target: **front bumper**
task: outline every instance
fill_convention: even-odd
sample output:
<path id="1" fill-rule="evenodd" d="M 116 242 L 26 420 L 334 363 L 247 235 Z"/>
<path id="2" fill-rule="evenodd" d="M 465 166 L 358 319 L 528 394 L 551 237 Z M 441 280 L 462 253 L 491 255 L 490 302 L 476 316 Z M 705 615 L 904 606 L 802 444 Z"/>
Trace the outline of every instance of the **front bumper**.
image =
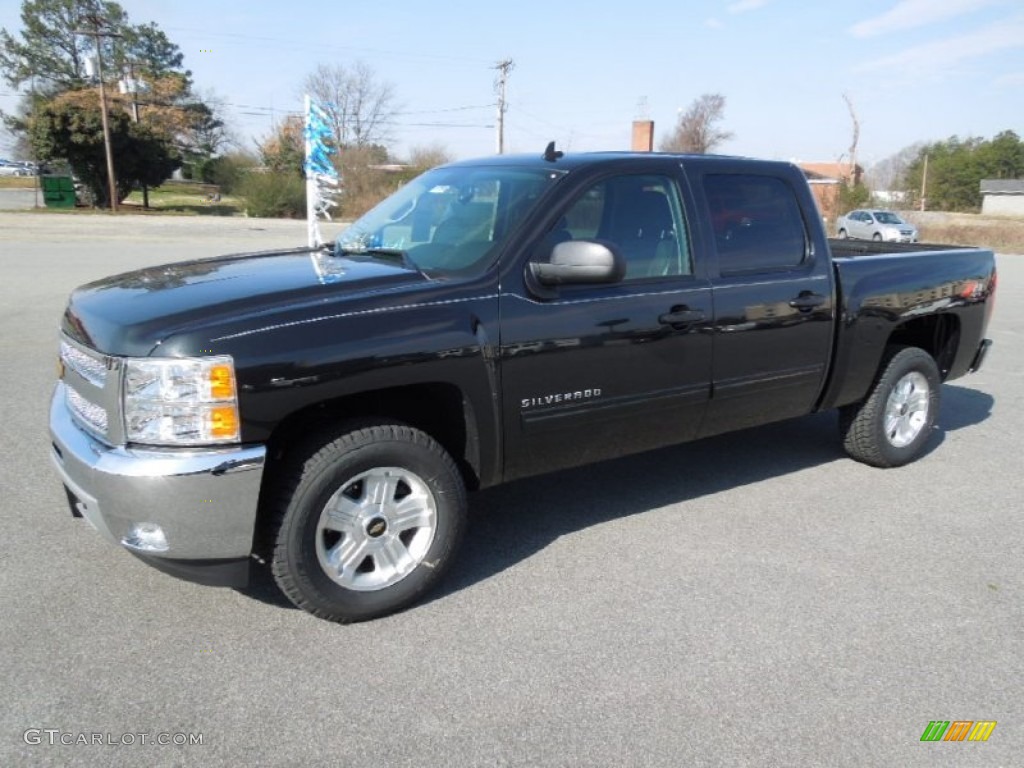
<path id="1" fill-rule="evenodd" d="M 989 339 L 983 339 L 980 343 L 969 369 L 970 372 L 977 372 L 981 368 L 993 342 Z"/>
<path id="2" fill-rule="evenodd" d="M 64 385 L 58 382 L 50 407 L 51 457 L 69 494 L 73 513 L 82 515 L 107 539 L 122 546 L 162 570 L 193 581 L 238 586 L 246 584 L 265 458 L 265 446 L 194 449 L 147 449 L 107 446 L 78 427 L 66 405 Z"/>

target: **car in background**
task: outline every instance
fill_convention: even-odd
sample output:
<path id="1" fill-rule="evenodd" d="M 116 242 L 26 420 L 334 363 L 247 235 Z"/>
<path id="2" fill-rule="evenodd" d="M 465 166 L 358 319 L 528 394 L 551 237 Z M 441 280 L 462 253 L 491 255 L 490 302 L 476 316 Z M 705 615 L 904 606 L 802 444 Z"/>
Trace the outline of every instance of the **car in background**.
<path id="1" fill-rule="evenodd" d="M 0 176 L 31 176 L 35 174 L 35 170 L 29 164 L 4 160 L 0 160 Z"/>
<path id="2" fill-rule="evenodd" d="M 891 242 L 905 242 L 914 243 L 918 242 L 919 234 L 917 228 L 912 224 L 905 221 L 892 211 L 860 209 L 852 211 L 838 218 L 836 224 L 837 234 L 840 239 L 850 238 Z"/>

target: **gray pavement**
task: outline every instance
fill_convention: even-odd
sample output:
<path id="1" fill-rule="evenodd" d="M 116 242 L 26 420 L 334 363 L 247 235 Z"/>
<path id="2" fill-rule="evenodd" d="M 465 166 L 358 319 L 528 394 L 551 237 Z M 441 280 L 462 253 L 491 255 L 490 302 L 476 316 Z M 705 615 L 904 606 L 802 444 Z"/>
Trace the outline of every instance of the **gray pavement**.
<path id="1" fill-rule="evenodd" d="M 1024 752 L 1024 612 L 1021 437 L 1024 433 L 1024 257 L 1001 257 L 993 352 L 983 372 L 944 387 L 940 427 L 925 458 L 901 470 L 880 471 L 843 458 L 830 413 L 492 489 L 472 498 L 473 519 L 461 559 L 439 594 L 400 615 L 350 628 L 329 624 L 290 608 L 265 584 L 252 595 L 191 585 L 153 571 L 105 542 L 82 521 L 72 519 L 47 453 L 46 412 L 54 376 L 56 323 L 71 288 L 110 273 L 185 257 L 302 244 L 303 223 L 261 220 L 0 214 L 0 691 L 0 765 L 529 766 L 1021 766 Z M 921 743 L 919 738 L 930 720 L 998 720 L 988 743 Z M 202 733 L 201 746 L 142 746 L 159 734 Z M 95 734 L 136 743 L 59 745 Z"/>
<path id="2" fill-rule="evenodd" d="M 34 208 L 36 203 L 36 190 L 32 188 L 25 189 L 21 188 L 6 188 L 0 190 L 0 211 L 27 210 Z M 44 205 L 41 190 L 38 197 L 40 205 Z"/>

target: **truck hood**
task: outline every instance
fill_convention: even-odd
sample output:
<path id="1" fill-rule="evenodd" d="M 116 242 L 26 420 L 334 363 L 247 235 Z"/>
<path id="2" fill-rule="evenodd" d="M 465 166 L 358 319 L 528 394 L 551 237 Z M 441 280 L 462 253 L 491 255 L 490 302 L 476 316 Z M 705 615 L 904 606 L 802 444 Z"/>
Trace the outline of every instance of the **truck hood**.
<path id="1" fill-rule="evenodd" d="M 265 320 L 267 316 L 312 306 L 331 305 L 427 283 L 429 278 L 414 269 L 378 260 L 358 260 L 334 256 L 322 250 L 302 249 L 228 256 L 169 264 L 113 276 L 83 286 L 72 292 L 62 321 L 62 330 L 76 340 L 108 355 L 145 356 L 169 336 L 199 328 Z"/>

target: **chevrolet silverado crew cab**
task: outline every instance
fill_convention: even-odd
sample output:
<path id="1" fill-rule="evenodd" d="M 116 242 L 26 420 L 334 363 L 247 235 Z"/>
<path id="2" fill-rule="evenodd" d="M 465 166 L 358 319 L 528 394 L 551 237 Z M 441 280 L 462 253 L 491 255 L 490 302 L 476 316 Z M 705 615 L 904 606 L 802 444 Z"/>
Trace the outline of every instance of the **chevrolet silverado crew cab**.
<path id="1" fill-rule="evenodd" d="M 103 536 L 164 571 L 202 583 L 244 586 L 253 560 L 267 561 L 280 588 L 295 604 L 324 619 L 345 622 L 376 617 L 409 605 L 437 581 L 454 558 L 465 525 L 468 490 L 829 409 L 839 409 L 839 438 L 852 458 L 879 467 L 897 467 L 920 455 L 934 427 L 942 383 L 979 369 L 991 342 L 984 339 L 997 283 L 994 254 L 980 249 L 827 240 L 807 182 L 792 164 L 707 156 L 602 153 L 564 156 L 551 147 L 541 155 L 467 161 L 436 168 L 413 180 L 346 229 L 333 245 L 181 262 L 102 279 L 73 291 L 60 325 L 61 374 L 50 407 L 52 454 L 75 515 L 86 517 Z"/>

